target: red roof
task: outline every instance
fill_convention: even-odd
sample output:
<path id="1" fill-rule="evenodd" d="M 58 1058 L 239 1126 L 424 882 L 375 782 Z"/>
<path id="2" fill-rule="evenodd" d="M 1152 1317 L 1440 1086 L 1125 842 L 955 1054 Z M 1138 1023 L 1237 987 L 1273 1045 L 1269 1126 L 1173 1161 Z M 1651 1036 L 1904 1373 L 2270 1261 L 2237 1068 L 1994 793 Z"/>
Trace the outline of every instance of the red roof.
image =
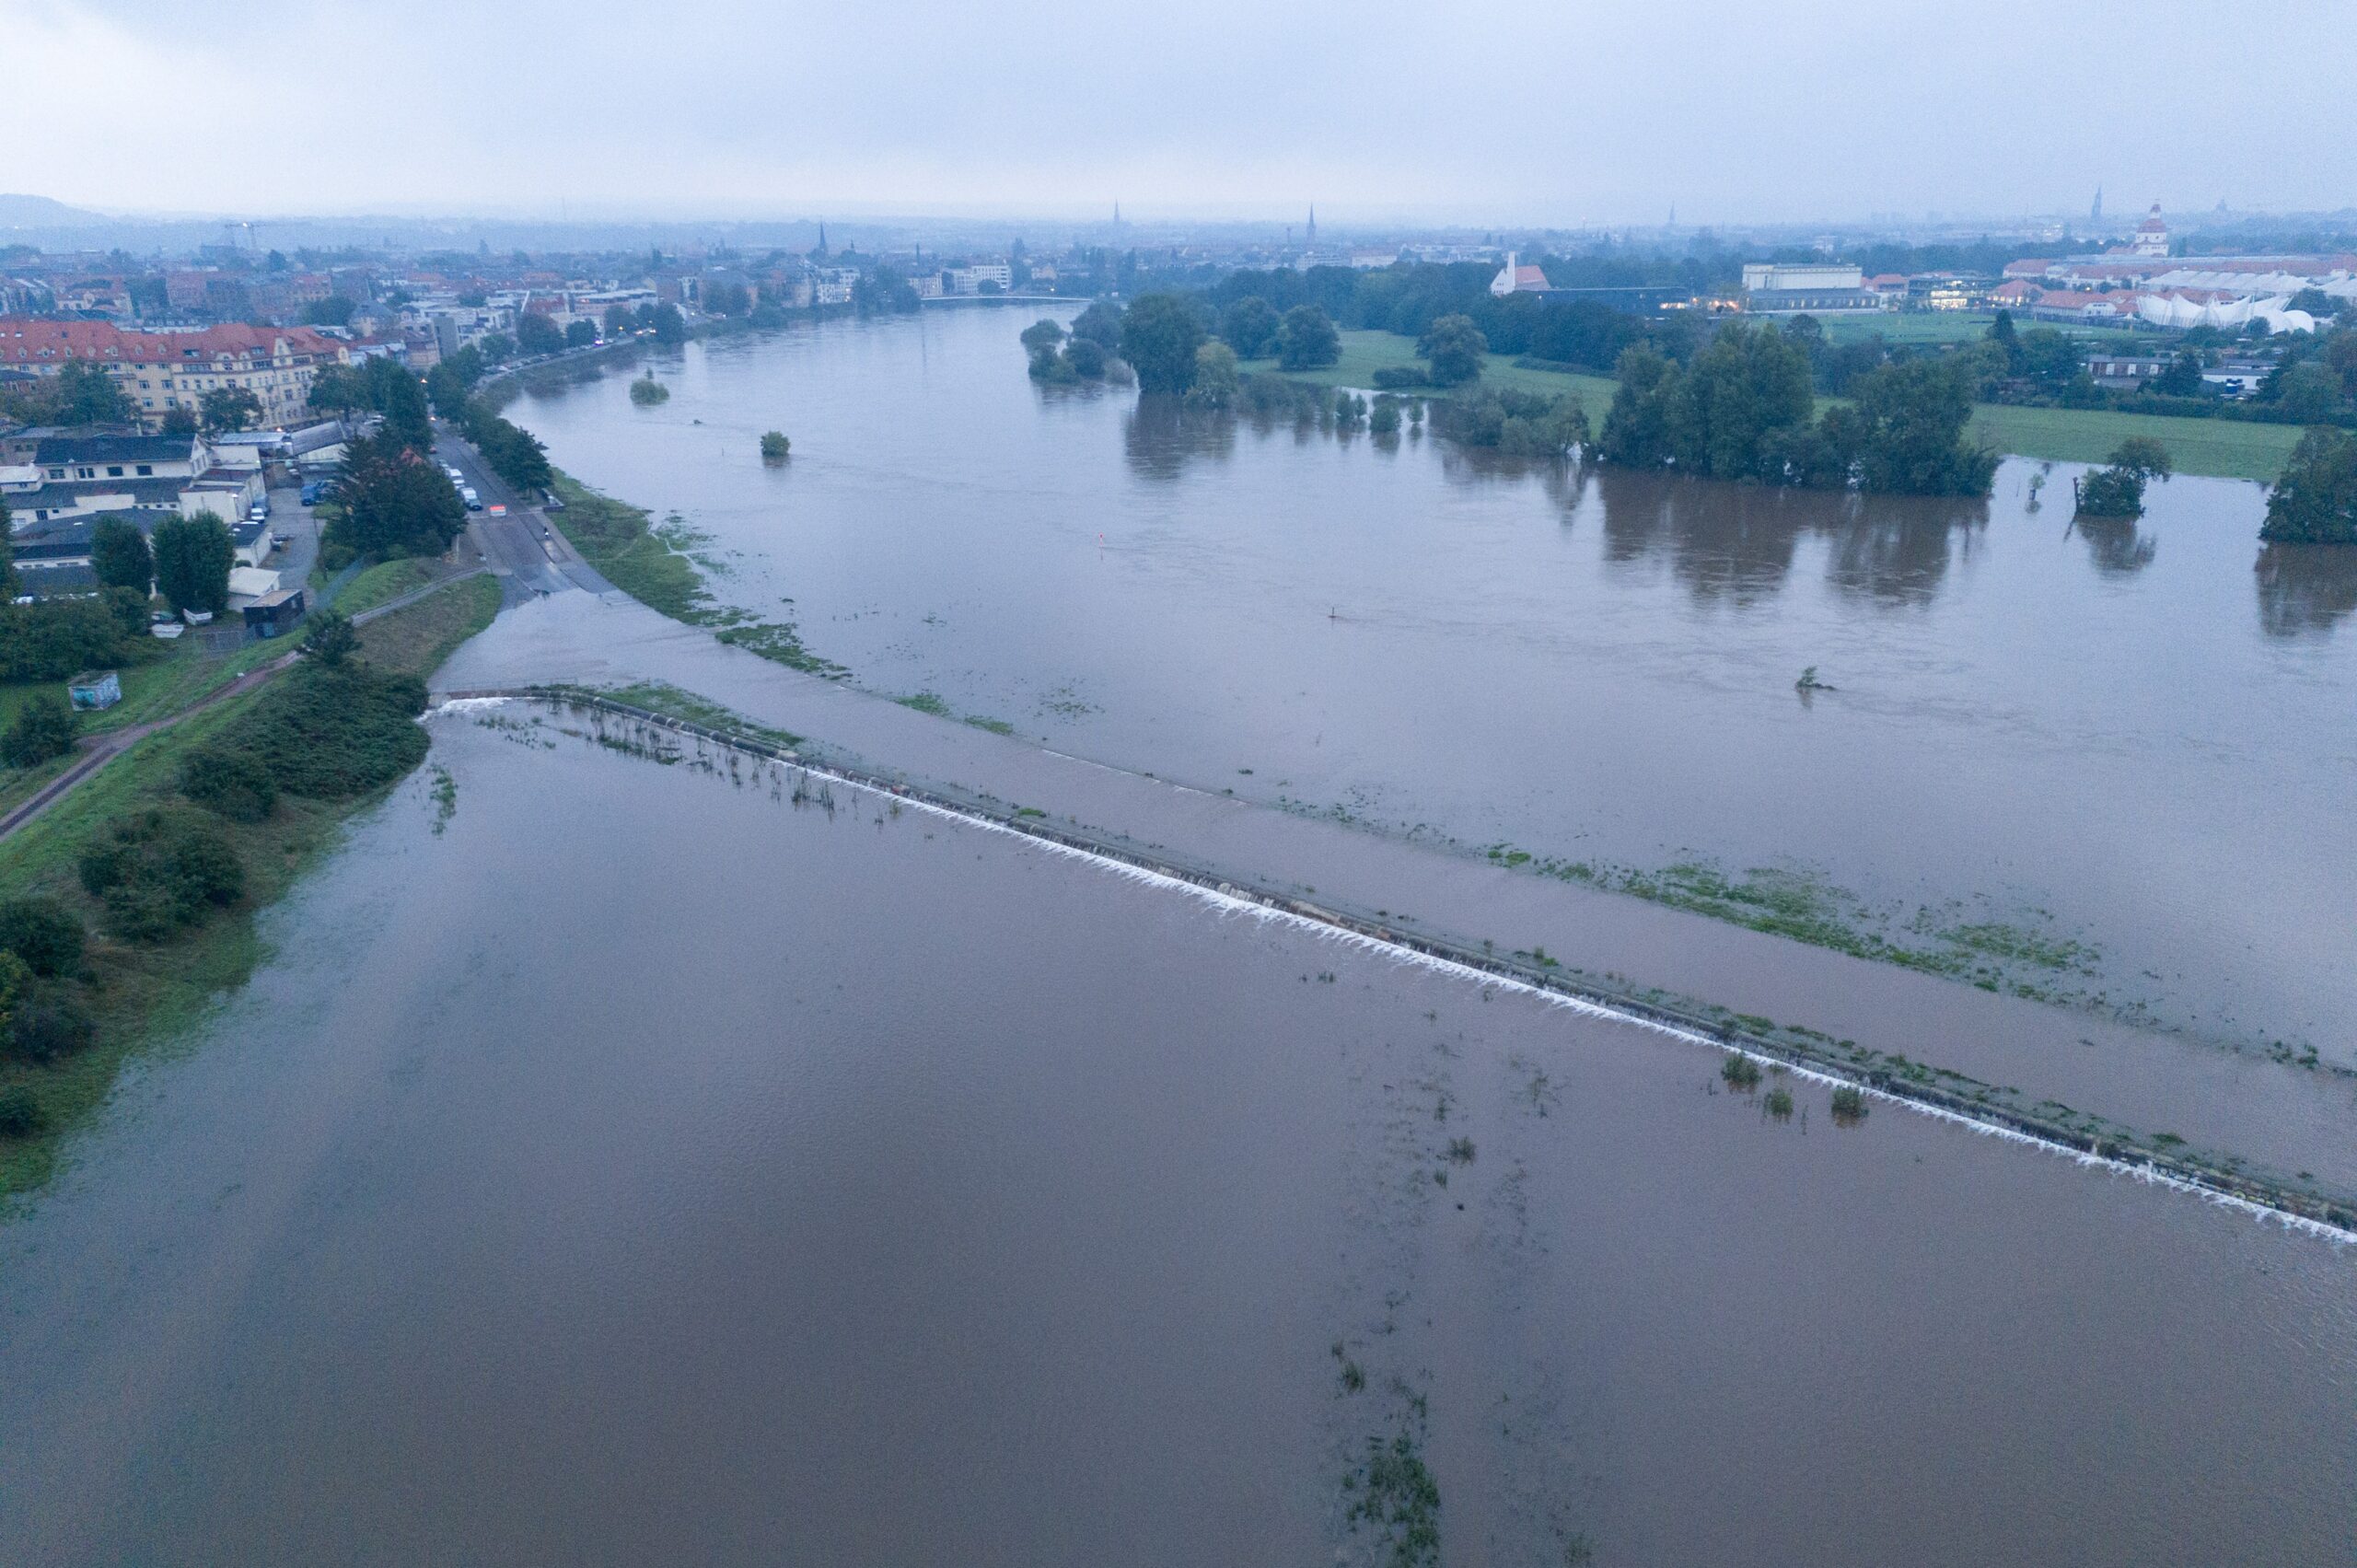
<path id="1" fill-rule="evenodd" d="M 51 364 L 75 358 L 108 363 L 175 363 L 220 357 L 273 357 L 283 354 L 339 358 L 343 344 L 308 327 L 270 328 L 231 323 L 187 332 L 150 332 L 129 331 L 100 321 L 0 318 L 0 364 L 17 366 Z"/>

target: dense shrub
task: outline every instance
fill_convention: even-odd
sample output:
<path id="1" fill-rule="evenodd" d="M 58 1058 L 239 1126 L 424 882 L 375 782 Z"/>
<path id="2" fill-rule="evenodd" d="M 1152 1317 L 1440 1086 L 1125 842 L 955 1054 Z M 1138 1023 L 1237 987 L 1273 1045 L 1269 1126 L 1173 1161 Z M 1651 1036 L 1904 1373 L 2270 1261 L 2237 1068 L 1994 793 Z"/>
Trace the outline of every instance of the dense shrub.
<path id="1" fill-rule="evenodd" d="M 178 788 L 184 796 L 230 820 L 247 823 L 261 822 L 271 815 L 276 804 L 278 786 L 266 763 L 252 752 L 217 744 L 203 747 L 190 753 L 183 761 Z"/>
<path id="2" fill-rule="evenodd" d="M 46 1119 L 38 1101 L 28 1089 L 20 1086 L 0 1089 L 0 1137 L 22 1137 L 40 1132 L 46 1124 Z"/>
<path id="3" fill-rule="evenodd" d="M 424 730 L 414 721 L 426 706 L 424 682 L 411 675 L 379 671 L 363 663 L 347 661 L 332 667 L 306 662 L 267 689 L 250 710 L 214 744 L 240 751 L 258 761 L 284 793 L 321 800 L 343 800 L 391 783 L 420 764 L 429 746 Z"/>
<path id="4" fill-rule="evenodd" d="M 10 1018 L 7 1043 L 8 1053 L 19 1060 L 38 1064 L 47 1063 L 87 1049 L 96 1039 L 96 1025 L 87 1011 L 70 996 L 51 987 L 34 993 L 16 1006 Z"/>
<path id="5" fill-rule="evenodd" d="M 28 605 L 0 603 L 0 680 L 14 682 L 64 679 L 82 670 L 132 662 L 148 653 L 132 639 L 144 637 L 146 614 L 144 598 L 123 590 L 110 590 L 95 598 L 45 601 Z"/>
<path id="6" fill-rule="evenodd" d="M 29 696 L 4 734 L 0 734 L 0 761 L 16 769 L 32 767 L 66 754 L 73 749 L 75 726 L 73 713 L 64 700 L 47 691 Z"/>
<path id="7" fill-rule="evenodd" d="M 133 815 L 116 824 L 110 834 L 83 854 L 78 868 L 84 888 L 105 903 L 110 929 L 127 940 L 158 941 L 203 920 L 210 908 L 232 905 L 244 892 L 244 868 L 215 821 L 184 808 L 155 807 Z"/>
<path id="8" fill-rule="evenodd" d="M 51 977 L 77 973 L 82 964 L 85 933 L 80 920 L 58 900 L 41 895 L 26 895 L 0 900 L 0 950 L 13 953 L 37 975 Z"/>
<path id="9" fill-rule="evenodd" d="M 1370 378 L 1377 390 L 1391 391 L 1417 389 L 1434 384 L 1426 368 L 1421 366 L 1395 366 L 1377 368 Z"/>

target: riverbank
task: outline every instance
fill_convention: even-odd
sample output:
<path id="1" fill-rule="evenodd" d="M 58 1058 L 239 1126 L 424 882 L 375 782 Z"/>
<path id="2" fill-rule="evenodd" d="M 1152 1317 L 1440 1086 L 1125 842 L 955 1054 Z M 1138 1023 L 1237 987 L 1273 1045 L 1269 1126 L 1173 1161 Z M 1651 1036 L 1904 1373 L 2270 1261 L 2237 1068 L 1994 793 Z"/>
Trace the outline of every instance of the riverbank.
<path id="1" fill-rule="evenodd" d="M 78 871 L 85 854 L 108 841 L 119 826 L 149 810 L 195 812 L 181 797 L 182 769 L 190 759 L 237 736 L 272 694 L 268 688 L 235 696 L 139 742 L 0 845 L 0 883 L 12 898 L 52 899 L 87 929 L 86 980 L 51 981 L 89 1016 L 91 1042 L 40 1062 L 15 1053 L 0 1064 L 0 1094 L 19 1090 L 35 1109 L 36 1131 L 0 1140 L 0 1200 L 32 1191 L 51 1177 L 61 1142 L 107 1099 L 126 1061 L 181 1030 L 249 977 L 268 954 L 255 935 L 255 919 L 338 842 L 343 824 L 398 785 L 397 776 L 344 799 L 319 799 L 283 789 L 261 821 L 207 811 L 203 819 L 208 839 L 241 866 L 241 889 L 228 906 L 159 940 L 122 940 L 106 934 L 106 904 L 85 889 Z M 360 628 L 360 655 L 377 668 L 423 678 L 495 616 L 500 593 L 491 577 L 474 576 L 442 587 Z"/>
<path id="2" fill-rule="evenodd" d="M 805 648 L 794 621 L 759 619 L 744 610 L 719 605 L 705 587 L 693 551 L 701 539 L 677 515 L 656 526 L 649 511 L 597 493 L 560 470 L 555 472 L 555 487 L 566 505 L 551 519 L 588 564 L 623 591 L 664 616 L 711 631 L 717 639 L 796 670 L 830 679 L 845 678 L 851 672 Z"/>
<path id="3" fill-rule="evenodd" d="M 1968 435 L 2005 455 L 2057 461 L 2102 463 L 2121 440 L 2136 436 L 2159 440 L 2169 448 L 2177 473 L 2272 482 L 2302 434 L 2299 427 L 2234 419 L 2207 419 L 1984 403 L 1976 405 Z M 1355 329 L 1341 331 L 1342 354 L 1336 366 L 1285 375 L 1312 384 L 1367 389 L 1376 369 L 1421 366 L 1413 339 L 1381 331 Z M 1483 368 L 1483 385 L 1578 398 L 1593 429 L 1599 429 L 1618 385 L 1610 377 L 1554 369 L 1492 357 Z M 1274 370 L 1274 360 L 1246 362 L 1247 370 Z"/>

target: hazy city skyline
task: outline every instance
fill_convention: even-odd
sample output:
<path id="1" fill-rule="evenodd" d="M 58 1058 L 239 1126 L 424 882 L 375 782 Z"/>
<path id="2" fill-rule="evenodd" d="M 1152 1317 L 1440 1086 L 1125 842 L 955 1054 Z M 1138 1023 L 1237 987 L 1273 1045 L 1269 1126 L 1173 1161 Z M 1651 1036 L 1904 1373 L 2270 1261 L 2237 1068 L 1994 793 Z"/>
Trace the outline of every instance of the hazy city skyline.
<path id="1" fill-rule="evenodd" d="M 19 127 L 73 125 L 73 134 L 18 135 L 41 158 L 10 184 L 109 213 L 492 214 L 572 218 L 1007 213 L 1063 221 L 1103 217 L 1116 199 L 1132 218 L 1292 220 L 1314 200 L 1325 222 L 1570 226 L 1661 223 L 1673 203 L 1687 224 L 2082 213 L 2099 184 L 2108 208 L 2336 210 L 2353 198 L 2328 172 L 2357 167 L 2357 128 L 2316 111 L 2339 74 L 2329 49 L 2221 48 L 2189 77 L 2184 40 L 2215 32 L 2216 7 L 2160 0 L 2126 25 L 2109 6 L 2012 1 L 1931 13 L 1618 0 L 1568 6 L 1503 5 L 1457 16 L 1388 1 L 1270 8 L 1213 0 L 1170 14 L 1087 19 L 1023 0 L 984 15 L 916 0 L 890 19 L 841 7 L 766 8 L 734 0 L 661 9 L 523 3 L 487 33 L 473 9 L 435 0 L 394 11 L 257 0 L 226 33 L 215 9 L 180 0 L 10 0 Z M 2271 38 L 2338 25 L 2321 0 L 2288 0 L 2269 9 Z M 308 68 L 318 91 L 262 91 L 263 75 Z M 92 61 L 105 62 L 107 113 L 88 112 Z"/>

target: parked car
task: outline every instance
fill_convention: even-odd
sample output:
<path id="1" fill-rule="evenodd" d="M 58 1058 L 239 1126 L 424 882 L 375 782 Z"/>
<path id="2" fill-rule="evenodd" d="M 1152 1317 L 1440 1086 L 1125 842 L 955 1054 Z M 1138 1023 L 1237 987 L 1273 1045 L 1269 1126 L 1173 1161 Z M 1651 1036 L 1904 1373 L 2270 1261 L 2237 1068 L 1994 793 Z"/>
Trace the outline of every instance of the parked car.
<path id="1" fill-rule="evenodd" d="M 460 495 L 467 508 L 470 511 L 479 511 L 482 509 L 482 504 L 477 492 L 470 486 L 460 486 Z"/>
<path id="2" fill-rule="evenodd" d="M 455 483 L 462 483 L 464 480 L 464 475 L 461 470 L 455 466 L 445 465 L 445 471 L 448 478 Z"/>
<path id="3" fill-rule="evenodd" d="M 561 511 L 565 509 L 565 505 L 557 493 L 551 489 L 543 491 L 544 508 L 549 511 Z"/>
<path id="4" fill-rule="evenodd" d="M 325 482 L 320 481 L 311 481 L 304 483 L 300 491 L 300 503 L 306 506 L 310 506 L 318 504 L 325 493 Z"/>

